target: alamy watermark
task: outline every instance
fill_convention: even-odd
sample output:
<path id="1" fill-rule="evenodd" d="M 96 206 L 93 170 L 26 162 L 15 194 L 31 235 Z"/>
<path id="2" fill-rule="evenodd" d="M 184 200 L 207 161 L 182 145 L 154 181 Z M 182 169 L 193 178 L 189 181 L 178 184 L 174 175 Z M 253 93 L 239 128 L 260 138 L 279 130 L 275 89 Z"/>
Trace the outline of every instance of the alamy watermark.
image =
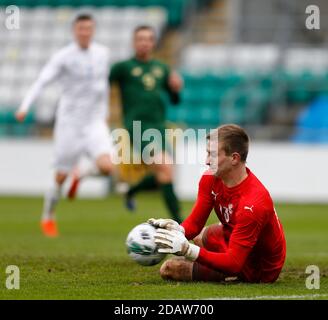
<path id="1" fill-rule="evenodd" d="M 142 121 L 133 121 L 133 129 L 131 133 L 127 130 L 123 128 L 119 128 L 112 130 L 111 134 L 113 138 L 116 149 L 115 155 L 113 159 L 113 164 L 139 164 L 143 163 L 148 165 L 153 164 L 204 164 L 205 148 L 208 130 L 204 129 L 195 129 L 189 128 L 183 131 L 181 128 L 160 130 L 153 128 L 142 130 Z M 163 156 L 165 150 L 166 156 Z"/>
<path id="2" fill-rule="evenodd" d="M 3 27 L 10 31 L 13 30 L 19 30 L 20 28 L 20 10 L 18 6 L 14 5 L 10 5 L 10 6 L 5 7 L 4 13 L 5 13 L 4 17 L 4 21 L 0 21 L 1 25 L 1 27 Z"/>
<path id="3" fill-rule="evenodd" d="M 320 288 L 320 270 L 318 266 L 314 265 L 310 265 L 306 267 L 305 273 L 310 275 L 306 277 L 305 284 L 305 285 L 307 289 L 312 290 L 314 289 L 319 290 Z"/>
<path id="4" fill-rule="evenodd" d="M 18 266 L 14 265 L 9 265 L 8 267 L 7 265 L 6 271 L 5 271 L 7 275 L 5 283 L 6 288 L 9 290 L 19 290 L 20 288 L 20 270 Z"/>
<path id="5" fill-rule="evenodd" d="M 10 31 L 13 30 L 19 30 L 20 28 L 20 11 L 18 7 L 13 5 L 4 8 L 4 19 L 1 11 L 0 13 L 0 17 L 2 17 L 0 22 L 1 24 L 1 28 L 4 28 Z"/>
<path id="6" fill-rule="evenodd" d="M 305 25 L 307 29 L 312 30 L 319 30 L 320 28 L 320 10 L 319 6 L 315 5 L 308 5 L 306 8 L 305 13 L 308 15 L 305 21 Z"/>

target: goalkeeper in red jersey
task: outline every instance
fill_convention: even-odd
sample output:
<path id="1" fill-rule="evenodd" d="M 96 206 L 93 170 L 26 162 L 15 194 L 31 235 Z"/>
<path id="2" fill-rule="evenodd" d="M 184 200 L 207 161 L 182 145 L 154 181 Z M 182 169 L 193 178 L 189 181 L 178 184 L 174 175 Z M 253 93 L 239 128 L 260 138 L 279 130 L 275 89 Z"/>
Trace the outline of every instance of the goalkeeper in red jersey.
<path id="1" fill-rule="evenodd" d="M 286 253 L 286 244 L 282 225 L 278 218 L 269 192 L 246 165 L 249 143 L 249 138 L 246 132 L 240 127 L 236 125 L 224 125 L 212 131 L 207 138 L 207 164 L 210 168 L 202 177 L 199 183 L 198 197 L 191 213 L 181 225 L 170 219 L 150 219 L 148 222 L 158 228 L 154 239 L 159 247 L 160 252 L 173 254 L 184 257 L 170 259 L 164 262 L 160 269 L 161 278 L 182 281 L 223 281 L 232 277 L 244 282 L 274 282 L 278 277 L 284 264 Z M 220 222 L 209 226 L 204 227 L 213 208 Z M 193 239 L 194 244 L 187 241 Z"/>

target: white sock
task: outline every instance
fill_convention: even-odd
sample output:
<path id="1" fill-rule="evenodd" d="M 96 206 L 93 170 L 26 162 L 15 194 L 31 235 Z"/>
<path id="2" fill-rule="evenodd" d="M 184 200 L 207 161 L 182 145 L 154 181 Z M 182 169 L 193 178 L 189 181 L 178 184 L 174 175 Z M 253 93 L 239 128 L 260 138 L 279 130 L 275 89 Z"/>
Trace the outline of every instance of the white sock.
<path id="1" fill-rule="evenodd" d="M 55 219 L 55 215 L 54 210 L 60 198 L 61 193 L 61 189 L 62 187 L 56 183 L 54 183 L 46 193 L 45 195 L 44 202 L 44 207 L 42 217 L 43 222 L 45 220 L 53 220 Z"/>

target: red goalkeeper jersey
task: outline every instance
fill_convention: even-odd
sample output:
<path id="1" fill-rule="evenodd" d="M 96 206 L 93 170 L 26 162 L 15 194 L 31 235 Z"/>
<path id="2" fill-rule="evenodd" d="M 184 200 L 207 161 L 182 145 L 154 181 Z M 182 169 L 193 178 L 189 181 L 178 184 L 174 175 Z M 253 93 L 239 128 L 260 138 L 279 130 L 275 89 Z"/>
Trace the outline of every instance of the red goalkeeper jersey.
<path id="1" fill-rule="evenodd" d="M 192 239 L 200 233 L 206 222 L 213 208 L 223 227 L 223 237 L 227 244 L 227 250 L 223 252 L 211 252 L 202 247 L 197 262 L 219 271 L 232 275 L 238 275 L 246 281 L 253 282 L 274 282 L 278 277 L 285 261 L 286 245 L 283 228 L 276 214 L 270 194 L 267 190 L 251 171 L 247 168 L 248 177 L 235 187 L 229 188 L 224 185 L 221 179 L 214 176 L 209 172 L 205 173 L 200 180 L 197 200 L 188 218 L 182 223 L 187 239 Z"/>

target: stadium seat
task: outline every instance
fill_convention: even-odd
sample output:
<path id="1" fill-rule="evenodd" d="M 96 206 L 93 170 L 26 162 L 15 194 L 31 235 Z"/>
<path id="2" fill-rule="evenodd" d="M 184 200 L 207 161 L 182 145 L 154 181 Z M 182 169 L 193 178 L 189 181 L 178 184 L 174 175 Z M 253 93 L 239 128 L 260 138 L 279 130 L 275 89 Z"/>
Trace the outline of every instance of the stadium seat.
<path id="1" fill-rule="evenodd" d="M 297 104 L 304 104 L 308 102 L 313 99 L 316 94 L 316 89 L 314 85 L 314 81 L 315 77 L 312 73 L 308 72 L 303 72 L 299 74 L 288 74 L 287 83 L 287 98 L 289 102 Z"/>
<path id="2" fill-rule="evenodd" d="M 201 118 L 200 118 L 202 122 L 200 123 L 204 126 L 209 125 L 213 127 L 217 127 L 220 122 L 220 108 L 219 104 L 211 104 L 207 105 L 204 105 L 201 112 Z"/>
<path id="3" fill-rule="evenodd" d="M 328 140 L 328 95 L 322 95 L 317 98 L 311 103 L 300 113 L 296 122 L 296 131 L 291 140 L 295 142 L 308 143 L 326 143 Z"/>
<path id="4" fill-rule="evenodd" d="M 203 74 L 183 73 L 183 77 L 185 82 L 185 87 L 182 93 L 183 110 L 178 111 L 179 107 L 170 109 L 169 113 L 172 121 L 176 120 L 178 122 L 183 120 L 187 125 L 208 127 L 214 124 L 232 122 L 243 124 L 259 124 L 264 122 L 266 111 L 272 98 L 272 78 L 270 73 L 266 74 L 258 74 L 246 75 L 231 70 L 230 72 L 220 73 L 221 74 L 207 73 Z"/>

